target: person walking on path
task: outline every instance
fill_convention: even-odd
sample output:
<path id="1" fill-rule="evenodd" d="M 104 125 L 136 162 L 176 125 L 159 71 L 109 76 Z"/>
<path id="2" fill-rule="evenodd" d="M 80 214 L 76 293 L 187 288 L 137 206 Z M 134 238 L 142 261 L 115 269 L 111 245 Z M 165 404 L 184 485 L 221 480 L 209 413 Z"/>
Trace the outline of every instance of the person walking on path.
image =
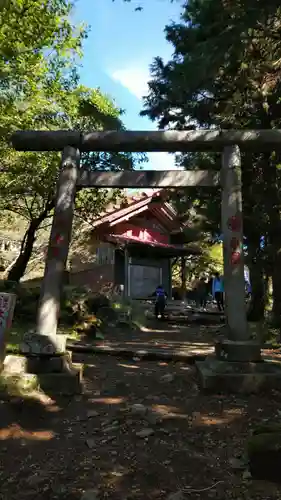
<path id="1" fill-rule="evenodd" d="M 166 300 L 168 296 L 163 286 L 164 285 L 159 285 L 156 289 L 153 295 L 156 296 L 155 307 L 155 316 L 157 319 L 160 314 L 162 319 L 164 318 L 164 313 L 166 306 Z"/>
<path id="2" fill-rule="evenodd" d="M 206 281 L 204 277 L 202 277 L 199 281 L 198 285 L 197 286 L 197 294 L 198 306 L 205 310 L 206 309 L 207 299 L 207 285 Z"/>
<path id="3" fill-rule="evenodd" d="M 223 280 L 221 276 L 220 276 L 218 272 L 216 272 L 212 284 L 212 294 L 217 304 L 218 310 L 221 313 L 224 309 L 224 291 Z"/>

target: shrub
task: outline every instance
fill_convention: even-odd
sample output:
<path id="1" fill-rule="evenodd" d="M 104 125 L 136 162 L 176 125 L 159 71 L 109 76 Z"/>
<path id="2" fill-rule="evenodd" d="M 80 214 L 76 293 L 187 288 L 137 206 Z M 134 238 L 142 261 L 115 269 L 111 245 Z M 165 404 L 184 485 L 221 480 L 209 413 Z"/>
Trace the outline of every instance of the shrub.
<path id="1" fill-rule="evenodd" d="M 100 309 L 110 307 L 110 300 L 105 295 L 99 294 L 97 295 L 93 295 L 88 297 L 86 301 L 87 307 L 90 313 L 97 314 Z"/>

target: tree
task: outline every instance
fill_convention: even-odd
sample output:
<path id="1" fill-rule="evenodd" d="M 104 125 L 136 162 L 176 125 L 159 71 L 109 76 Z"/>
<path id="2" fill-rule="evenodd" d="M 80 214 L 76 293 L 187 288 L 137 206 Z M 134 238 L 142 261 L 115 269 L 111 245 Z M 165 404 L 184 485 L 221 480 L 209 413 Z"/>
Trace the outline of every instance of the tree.
<path id="1" fill-rule="evenodd" d="M 86 88 L 78 84 L 77 59 L 82 53 L 82 43 L 87 34 L 85 26 L 73 26 L 70 17 L 73 5 L 72 0 L 11 0 L 3 3 L 0 15 L 0 84 L 1 176 L 0 180 L 1 208 L 8 213 L 12 212 L 20 215 L 27 221 L 27 228 L 22 243 L 20 255 L 9 273 L 9 280 L 18 281 L 23 275 L 31 255 L 37 232 L 51 215 L 54 207 L 54 198 L 58 167 L 60 160 L 59 155 L 55 153 L 48 154 L 18 153 L 9 148 L 9 134 L 16 129 L 52 129 L 61 128 L 81 130 L 88 129 L 119 129 L 123 127 L 120 117 L 123 113 L 115 105 L 98 90 Z M 109 199 L 115 198 L 119 191 L 94 190 L 77 193 L 77 209 L 83 217 L 88 211 L 91 217 L 100 212 Z M 92 153 L 82 155 L 82 162 L 90 168 L 131 168 L 138 157 L 127 154 L 98 154 Z"/>
<path id="2" fill-rule="evenodd" d="M 8 274 L 9 280 L 18 282 L 24 274 L 32 252 L 37 233 L 42 224 L 46 225 L 46 220 L 52 216 L 55 200 L 55 193 L 60 157 L 58 153 L 20 153 L 6 149 L 5 162 L 8 168 L 0 177 L 1 209 L 18 214 L 27 221 L 27 228 L 23 239 L 20 253 L 17 260 Z M 78 86 L 73 90 L 63 89 L 54 96 L 49 111 L 42 114 L 38 113 L 33 116 L 33 128 L 69 128 L 74 130 L 109 129 L 123 129 L 119 116 L 121 112 L 113 105 L 112 101 L 98 90 Z M 92 189 L 85 189 L 77 193 L 76 207 L 76 214 L 84 219 L 96 218 L 108 203 L 120 195 L 120 190 Z M 82 155 L 81 162 L 91 169 L 104 169 L 108 170 L 126 168 L 132 168 L 135 160 L 132 154 L 86 153 Z"/>
<path id="3" fill-rule="evenodd" d="M 274 128 L 280 126 L 279 110 L 280 80 L 279 81 L 281 47 L 279 14 L 281 8 L 274 2 L 260 2 L 258 7 L 251 1 L 236 4 L 222 0 L 204 1 L 190 0 L 183 8 L 183 22 L 166 27 L 166 38 L 174 45 L 174 56 L 166 65 L 160 58 L 156 58 L 152 66 L 152 80 L 149 85 L 150 91 L 145 101 L 145 114 L 158 122 L 160 128 L 175 128 L 182 129 L 198 127 L 235 128 Z M 280 160 L 278 153 L 266 153 L 254 154 L 250 153 L 243 154 L 243 187 L 245 222 L 245 234 L 252 253 L 259 253 L 261 236 L 265 236 L 270 248 L 270 259 L 266 260 L 271 266 L 271 274 L 275 276 L 274 309 L 275 319 L 280 318 L 281 307 L 280 264 L 281 255 L 280 206 L 280 175 L 278 167 Z M 188 155 L 184 157 L 189 169 L 193 155 Z M 256 259 L 256 266 L 263 264 L 263 259 Z M 262 276 L 263 268 L 257 275 Z"/>
<path id="4" fill-rule="evenodd" d="M 25 114 L 33 106 L 38 103 L 43 87 L 50 96 L 56 90 L 62 79 L 71 84 L 77 78 L 75 60 L 81 53 L 82 42 L 87 35 L 86 26 L 73 26 L 70 19 L 73 4 L 71 0 L 4 0 L 1 5 L 0 18 L 0 122 L 1 140 L 5 139 L 10 132 L 16 128 L 22 128 L 28 125 Z M 71 73 L 72 78 L 68 78 Z"/>
<path id="5" fill-rule="evenodd" d="M 1 5 L 0 18 L 0 114 L 1 186 L 1 200 L 2 208 L 27 214 L 32 222 L 23 242 L 21 257 L 26 262 L 34 240 L 34 232 L 52 208 L 53 204 L 50 188 L 54 174 L 53 162 L 47 165 L 43 157 L 35 159 L 34 155 L 21 155 L 9 149 L 8 136 L 13 130 L 44 126 L 47 117 L 56 106 L 56 101 L 62 88 L 72 90 L 77 84 L 75 60 L 81 53 L 82 42 L 86 35 L 85 26 L 73 26 L 70 20 L 70 16 L 73 5 L 70 0 L 4 0 Z M 42 195 L 42 199 L 32 196 L 31 189 L 35 182 Z M 42 169 L 38 168 L 38 159 L 42 161 Z M 45 186 L 49 192 L 45 197 Z M 51 168 L 52 174 L 48 176 Z"/>

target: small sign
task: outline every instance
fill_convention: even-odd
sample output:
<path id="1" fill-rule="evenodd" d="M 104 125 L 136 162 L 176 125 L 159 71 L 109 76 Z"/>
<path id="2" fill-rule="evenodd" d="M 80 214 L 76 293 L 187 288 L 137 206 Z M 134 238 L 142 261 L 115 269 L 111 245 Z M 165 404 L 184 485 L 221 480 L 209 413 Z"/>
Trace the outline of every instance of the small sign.
<path id="1" fill-rule="evenodd" d="M 16 300 L 16 295 L 9 293 L 0 293 L 0 369 L 2 369 L 3 362 L 5 358 L 6 338 L 8 330 L 11 328 Z"/>

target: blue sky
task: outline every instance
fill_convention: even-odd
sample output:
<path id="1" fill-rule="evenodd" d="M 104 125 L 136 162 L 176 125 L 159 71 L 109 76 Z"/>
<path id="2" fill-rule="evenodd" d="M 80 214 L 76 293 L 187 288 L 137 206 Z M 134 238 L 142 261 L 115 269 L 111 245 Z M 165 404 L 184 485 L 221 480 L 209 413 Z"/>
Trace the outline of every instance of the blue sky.
<path id="1" fill-rule="evenodd" d="M 149 66 L 156 55 L 168 60 L 172 53 L 172 47 L 166 42 L 163 29 L 171 20 L 178 21 L 181 10 L 181 2 L 176 0 L 172 3 L 168 0 L 132 0 L 130 4 L 120 0 L 77 0 L 74 16 L 76 21 L 85 22 L 92 28 L 84 45 L 84 56 L 80 73 L 82 83 L 90 87 L 99 87 L 105 93 L 110 95 L 119 107 L 125 109 L 126 113 L 123 118 L 126 128 L 134 130 L 153 130 L 157 129 L 156 125 L 146 118 L 142 118 L 138 115 L 142 108 L 142 96 L 147 93 L 147 82 L 149 78 Z M 149 164 L 144 165 L 145 169 L 149 168 L 158 169 L 175 169 L 173 156 L 165 153 L 151 153 L 149 157 Z M 144 8 L 141 12 L 133 10 L 141 4 Z"/>

